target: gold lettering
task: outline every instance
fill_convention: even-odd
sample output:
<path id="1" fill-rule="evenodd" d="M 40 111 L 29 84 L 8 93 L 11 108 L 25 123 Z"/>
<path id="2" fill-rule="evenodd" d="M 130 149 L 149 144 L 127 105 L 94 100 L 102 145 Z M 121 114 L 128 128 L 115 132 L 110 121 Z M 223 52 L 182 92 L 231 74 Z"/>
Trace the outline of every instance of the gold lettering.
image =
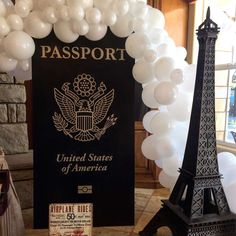
<path id="1" fill-rule="evenodd" d="M 82 54 L 81 59 L 87 59 L 86 55 L 89 55 L 91 52 L 90 48 L 86 47 L 81 47 Z"/>
<path id="2" fill-rule="evenodd" d="M 117 60 L 115 56 L 115 49 L 111 48 L 105 48 L 106 50 L 106 56 L 105 60 Z"/>
<path id="3" fill-rule="evenodd" d="M 71 57 L 70 48 L 69 46 L 66 46 L 62 48 L 63 56 L 61 56 L 65 59 L 69 59 Z"/>
<path id="4" fill-rule="evenodd" d="M 60 54 L 60 52 L 58 48 L 56 47 L 58 46 L 55 46 L 51 55 L 50 58 L 60 58 L 61 60 L 62 56 Z"/>
<path id="5" fill-rule="evenodd" d="M 80 58 L 79 47 L 72 47 L 72 59 L 79 59 Z"/>
<path id="6" fill-rule="evenodd" d="M 125 49 L 116 49 L 117 52 L 120 52 L 120 60 L 119 58 L 120 61 L 124 61 L 125 59 L 124 55 Z"/>
<path id="7" fill-rule="evenodd" d="M 48 58 L 46 54 L 50 53 L 51 51 L 51 47 L 49 46 L 41 46 L 42 51 L 41 58 Z"/>
<path id="8" fill-rule="evenodd" d="M 97 60 L 101 60 L 104 56 L 104 52 L 103 49 L 97 47 L 93 49 L 91 53 L 93 59 Z M 98 57 L 96 57 L 96 54 L 100 54 L 100 56 Z M 96 53 L 97 50 L 98 53 Z"/>

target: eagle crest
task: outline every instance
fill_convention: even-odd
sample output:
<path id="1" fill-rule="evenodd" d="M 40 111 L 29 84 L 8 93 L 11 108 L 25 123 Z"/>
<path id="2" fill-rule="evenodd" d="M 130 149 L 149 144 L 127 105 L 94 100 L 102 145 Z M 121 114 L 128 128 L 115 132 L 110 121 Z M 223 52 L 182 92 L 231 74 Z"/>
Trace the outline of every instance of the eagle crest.
<path id="1" fill-rule="evenodd" d="M 61 113 L 54 112 L 53 119 L 54 125 L 57 130 L 74 139 L 82 142 L 86 142 L 91 141 L 96 139 L 99 140 L 103 134 L 105 134 L 106 130 L 112 126 L 116 124 L 117 119 L 114 114 L 107 117 L 109 109 L 113 102 L 115 93 L 113 89 L 107 92 L 106 93 L 107 88 L 102 81 L 97 89 L 95 79 L 90 75 L 86 74 L 82 74 L 77 76 L 74 80 L 73 84 L 65 82 L 62 86 L 62 91 L 61 91 L 54 87 L 54 97 L 57 104 L 59 108 Z M 101 123 L 105 123 L 101 129 Z M 73 90 L 70 88 L 73 87 Z"/>

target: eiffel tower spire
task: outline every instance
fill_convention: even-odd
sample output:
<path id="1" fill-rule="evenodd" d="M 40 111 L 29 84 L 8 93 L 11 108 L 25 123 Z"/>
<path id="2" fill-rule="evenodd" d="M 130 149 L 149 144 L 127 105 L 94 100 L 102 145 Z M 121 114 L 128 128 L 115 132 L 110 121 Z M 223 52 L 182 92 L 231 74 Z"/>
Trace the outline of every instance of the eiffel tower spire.
<path id="1" fill-rule="evenodd" d="M 197 31 L 197 35 L 199 43 L 199 50 L 198 59 L 196 80 L 190 124 L 187 142 L 182 166 L 179 177 L 171 194 L 169 200 L 163 201 L 163 207 L 153 218 L 140 234 L 143 236 L 150 236 L 154 233 L 162 226 L 168 226 L 174 235 L 179 236 L 231 236 L 236 235 L 236 217 L 230 211 L 222 185 L 217 160 L 215 120 L 215 48 L 215 44 L 219 30 L 217 24 L 210 19 L 210 8 L 208 8 L 205 21 L 200 25 Z"/>

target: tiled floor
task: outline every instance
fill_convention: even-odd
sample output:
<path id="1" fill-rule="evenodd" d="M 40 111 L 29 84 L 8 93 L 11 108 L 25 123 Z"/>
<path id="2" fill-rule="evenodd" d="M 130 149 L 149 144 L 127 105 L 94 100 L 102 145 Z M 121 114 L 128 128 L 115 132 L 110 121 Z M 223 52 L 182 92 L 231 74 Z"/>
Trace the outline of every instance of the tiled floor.
<path id="1" fill-rule="evenodd" d="M 135 222 L 135 226 L 115 227 L 101 227 L 93 229 L 93 236 L 138 236 L 138 232 L 143 229 L 145 225 L 146 225 L 159 209 L 161 205 L 161 199 L 165 199 L 168 198 L 169 194 L 168 190 L 164 189 L 159 189 L 155 190 L 149 189 L 142 189 L 138 188 L 140 189 L 136 189 L 135 196 L 136 196 L 135 203 L 135 215 L 136 217 Z M 26 229 L 26 236 L 48 236 L 48 230 L 40 230 Z M 172 235 L 167 229 L 163 228 L 158 231 L 158 236 L 170 236 Z M 31 226 L 31 222 L 26 222 L 26 224 L 29 228 Z M 26 214 L 26 221 L 29 221 L 29 214 Z"/>

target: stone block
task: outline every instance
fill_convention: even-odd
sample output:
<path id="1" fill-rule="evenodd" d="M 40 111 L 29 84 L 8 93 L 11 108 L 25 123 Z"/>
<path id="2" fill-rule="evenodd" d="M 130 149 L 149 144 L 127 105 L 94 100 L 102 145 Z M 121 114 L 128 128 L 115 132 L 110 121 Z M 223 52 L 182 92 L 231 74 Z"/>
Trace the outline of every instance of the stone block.
<path id="1" fill-rule="evenodd" d="M 5 103 L 3 102 L 10 103 L 25 103 L 26 101 L 26 92 L 25 87 L 24 85 L 6 84 L 0 84 L 0 103 Z"/>
<path id="2" fill-rule="evenodd" d="M 17 122 L 26 122 L 26 105 L 24 104 L 17 104 L 16 107 L 17 107 L 16 112 L 17 118 Z"/>
<path id="3" fill-rule="evenodd" d="M 0 124 L 0 146 L 2 146 L 6 154 L 10 154 L 23 153 L 28 152 L 28 139 L 27 128 L 27 124 L 23 123 L 19 124 Z"/>
<path id="4" fill-rule="evenodd" d="M 8 119 L 9 123 L 16 123 L 16 104 L 8 104 Z"/>
<path id="5" fill-rule="evenodd" d="M 5 73 L 0 73 L 0 84 L 3 83 L 14 83 L 14 77 L 9 75 Z"/>
<path id="6" fill-rule="evenodd" d="M 8 122 L 7 109 L 7 108 L 6 104 L 0 104 L 0 123 L 4 123 Z"/>

